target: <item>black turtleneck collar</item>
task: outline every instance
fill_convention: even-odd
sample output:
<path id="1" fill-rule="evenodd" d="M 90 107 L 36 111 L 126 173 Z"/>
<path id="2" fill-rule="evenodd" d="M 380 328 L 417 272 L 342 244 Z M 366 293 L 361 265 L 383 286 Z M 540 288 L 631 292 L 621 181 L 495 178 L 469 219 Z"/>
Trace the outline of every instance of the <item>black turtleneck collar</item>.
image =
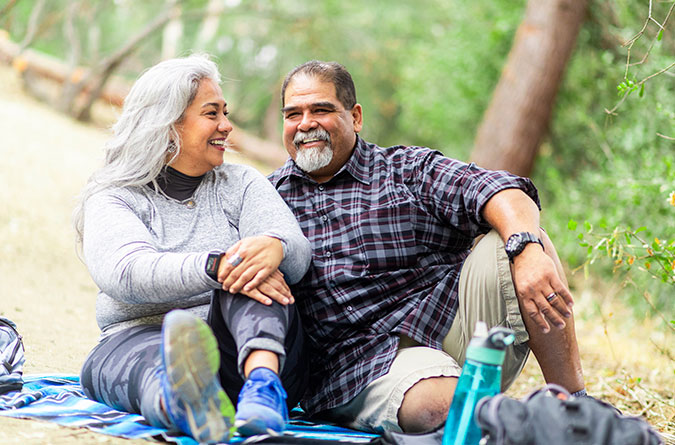
<path id="1" fill-rule="evenodd" d="M 161 190 L 169 197 L 182 201 L 192 197 L 205 175 L 194 177 L 182 173 L 167 165 L 160 173 L 157 178 L 157 182 Z"/>

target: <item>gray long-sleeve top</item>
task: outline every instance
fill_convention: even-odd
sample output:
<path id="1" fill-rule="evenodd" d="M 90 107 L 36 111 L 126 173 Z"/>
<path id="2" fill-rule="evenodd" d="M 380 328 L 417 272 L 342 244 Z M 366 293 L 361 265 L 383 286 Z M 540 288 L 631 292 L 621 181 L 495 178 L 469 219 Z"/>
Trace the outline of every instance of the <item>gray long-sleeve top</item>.
<path id="1" fill-rule="evenodd" d="M 253 168 L 240 165 L 224 164 L 206 174 L 193 196 L 194 207 L 167 197 L 148 187 L 110 188 L 94 194 L 85 203 L 83 242 L 84 260 L 94 281 L 99 288 L 96 306 L 97 323 L 105 336 L 124 328 L 140 324 L 159 324 L 164 314 L 173 308 L 185 308 L 203 318 L 207 315 L 212 290 L 222 286 L 206 274 L 205 265 L 209 252 L 226 250 L 241 238 L 264 235 L 280 239 L 284 249 L 284 258 L 279 266 L 287 282 L 294 283 L 300 280 L 308 268 L 311 257 L 310 244 L 303 235 L 293 215 L 269 181 Z"/>

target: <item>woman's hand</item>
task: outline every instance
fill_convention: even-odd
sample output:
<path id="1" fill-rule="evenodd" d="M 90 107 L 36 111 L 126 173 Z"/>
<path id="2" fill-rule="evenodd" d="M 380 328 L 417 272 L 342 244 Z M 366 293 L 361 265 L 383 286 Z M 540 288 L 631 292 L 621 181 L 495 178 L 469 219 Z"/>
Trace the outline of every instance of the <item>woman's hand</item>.
<path id="1" fill-rule="evenodd" d="M 267 236 L 258 236 L 245 238 L 239 241 L 227 250 L 226 254 L 220 264 L 218 272 L 218 281 L 222 283 L 222 289 L 233 294 L 245 292 L 251 292 L 256 289 L 272 275 L 277 270 L 283 258 L 283 246 L 279 239 Z"/>
<path id="2" fill-rule="evenodd" d="M 283 277 L 283 274 L 278 270 L 276 270 L 256 288 L 250 291 L 242 290 L 240 293 L 249 297 L 265 305 L 271 305 L 274 300 L 281 304 L 285 305 L 294 303 L 295 301 Z"/>

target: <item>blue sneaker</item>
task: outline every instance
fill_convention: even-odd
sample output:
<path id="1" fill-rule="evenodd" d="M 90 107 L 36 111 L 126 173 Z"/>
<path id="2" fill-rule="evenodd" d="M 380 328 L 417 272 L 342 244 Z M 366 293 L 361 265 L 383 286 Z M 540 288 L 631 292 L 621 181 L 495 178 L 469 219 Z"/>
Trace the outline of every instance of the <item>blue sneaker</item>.
<path id="1" fill-rule="evenodd" d="M 161 382 L 164 404 L 168 416 L 174 425 L 200 443 L 214 443 L 228 441 L 233 423 L 234 409 L 232 404 L 219 383 L 218 374 L 220 357 L 216 340 L 209 326 L 201 319 L 184 310 L 173 310 L 166 315 L 163 323 L 161 352 L 164 371 L 161 376 Z"/>
<path id="2" fill-rule="evenodd" d="M 283 431 L 288 420 L 288 412 L 286 404 L 287 395 L 277 374 L 269 369 L 262 367 L 252 370 L 239 395 L 235 420 L 235 425 L 239 434 L 243 436 L 249 436 L 261 434 L 268 434 L 275 435 Z"/>

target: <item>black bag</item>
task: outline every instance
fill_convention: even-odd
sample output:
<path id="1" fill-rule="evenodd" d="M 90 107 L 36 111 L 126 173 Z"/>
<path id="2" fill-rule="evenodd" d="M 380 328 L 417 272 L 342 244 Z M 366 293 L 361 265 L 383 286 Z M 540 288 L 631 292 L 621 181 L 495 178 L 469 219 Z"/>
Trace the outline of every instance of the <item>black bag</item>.
<path id="1" fill-rule="evenodd" d="M 20 391 L 23 386 L 23 366 L 25 362 L 24 349 L 21 336 L 18 332 L 16 326 L 11 320 L 0 316 L 0 395 L 13 391 Z"/>
<path id="2" fill-rule="evenodd" d="M 614 406 L 590 397 L 574 397 L 562 387 L 550 384 L 532 393 L 520 401 L 508 398 L 502 394 L 480 400 L 476 410 L 476 420 L 483 432 L 483 439 L 481 443 L 498 445 L 559 444 L 585 444 L 639 445 L 663 444 L 662 439 L 649 425 L 646 421 L 638 417 L 623 416 Z"/>
<path id="3" fill-rule="evenodd" d="M 382 436 L 374 439 L 370 443 L 373 445 L 440 445 L 442 442 L 445 427 L 445 423 L 444 423 L 432 431 L 424 433 L 413 434 L 413 433 L 408 434 L 395 432 L 385 431 Z"/>

